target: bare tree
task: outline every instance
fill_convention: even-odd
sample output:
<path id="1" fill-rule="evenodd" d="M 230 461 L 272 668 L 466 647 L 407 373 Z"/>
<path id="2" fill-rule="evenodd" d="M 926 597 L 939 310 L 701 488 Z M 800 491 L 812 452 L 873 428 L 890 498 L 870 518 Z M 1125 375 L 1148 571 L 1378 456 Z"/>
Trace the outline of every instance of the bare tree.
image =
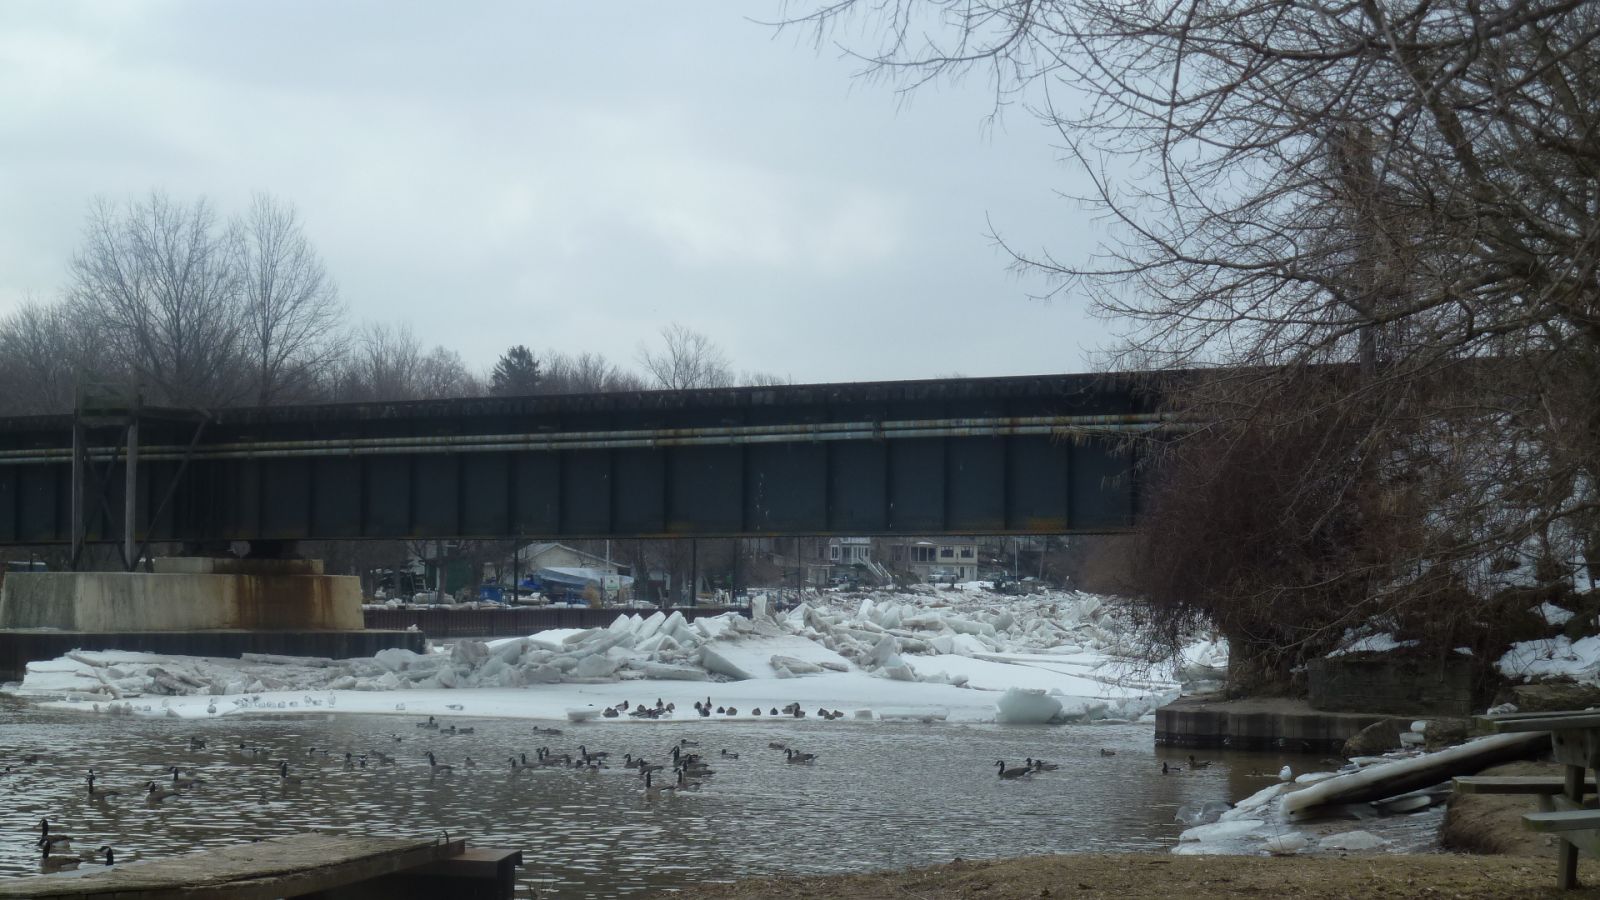
<path id="1" fill-rule="evenodd" d="M 1017 265 L 1057 278 L 1055 296 L 1088 296 L 1100 313 L 1125 325 L 1130 341 L 1110 360 L 1125 367 L 1232 366 L 1176 401 L 1205 426 L 1149 455 L 1167 462 L 1169 522 L 1217 530 L 1182 494 L 1224 502 L 1247 486 L 1257 502 L 1238 505 L 1230 554 L 1173 555 L 1207 579 L 1208 613 L 1231 622 L 1239 647 L 1273 647 L 1280 671 L 1327 647 L 1347 622 L 1380 614 L 1440 630 L 1522 600 L 1505 571 L 1529 572 L 1521 584 L 1549 585 L 1600 559 L 1600 413 L 1589 399 L 1600 392 L 1600 174 L 1593 136 L 1600 131 L 1600 5 L 1569 0 L 1484 4 L 1458 0 L 1341 4 L 1310 0 L 1244 5 L 1130 3 L 1107 0 L 844 0 L 802 8 L 791 22 L 816 25 L 818 37 L 863 33 L 837 27 L 850 20 L 868 28 L 857 55 L 909 89 L 937 78 L 981 74 L 1001 107 L 1020 103 L 1039 115 L 1089 180 L 1088 202 L 1107 219 L 1109 240 L 1089 260 L 1013 251 Z M 1177 578 L 1163 588 L 1181 611 L 1195 582 Z"/>
<path id="2" fill-rule="evenodd" d="M 82 247 L 71 263 L 73 315 L 91 329 L 109 357 L 140 380 L 156 402 L 209 407 L 234 402 L 245 394 L 238 370 L 242 322 L 239 309 L 240 279 L 231 261 L 227 237 L 204 198 L 186 206 L 158 192 L 142 200 L 117 205 L 102 199 L 91 206 Z"/>
<path id="3" fill-rule="evenodd" d="M 0 379 L 8 388 L 0 397 L 0 411 L 14 415 L 58 413 L 71 409 L 77 372 L 93 360 L 81 338 L 83 334 L 61 307 L 30 300 L 0 320 Z M 102 376 L 114 376 L 118 373 L 101 371 Z"/>
<path id="4" fill-rule="evenodd" d="M 620 368 L 598 353 L 584 352 L 571 356 L 551 350 L 547 355 L 539 388 L 540 393 L 587 393 L 641 390 L 645 388 L 644 381 L 634 373 Z"/>
<path id="5" fill-rule="evenodd" d="M 654 351 L 641 344 L 636 357 L 649 378 L 657 387 L 676 390 L 732 386 L 735 380 L 725 354 L 707 335 L 673 322 L 661 330 L 662 348 Z"/>
<path id="6" fill-rule="evenodd" d="M 480 396 L 486 393 L 484 382 L 467 368 L 459 353 L 441 346 L 437 346 L 422 358 L 414 375 L 414 396 L 419 399 L 443 399 L 447 398 Z"/>
<path id="7" fill-rule="evenodd" d="M 422 344 L 408 325 L 392 326 L 380 323 L 368 323 L 358 333 L 341 369 L 336 394 L 340 400 L 359 401 L 373 401 L 413 399 L 416 395 L 416 375 L 423 358 Z"/>
<path id="8" fill-rule="evenodd" d="M 243 316 L 242 353 L 246 356 L 253 402 L 264 405 L 305 399 L 324 371 L 338 359 L 343 349 L 340 330 L 344 311 L 336 286 L 305 235 L 295 207 L 264 194 L 256 194 L 247 212 L 234 224 L 233 247 L 242 290 Z"/>

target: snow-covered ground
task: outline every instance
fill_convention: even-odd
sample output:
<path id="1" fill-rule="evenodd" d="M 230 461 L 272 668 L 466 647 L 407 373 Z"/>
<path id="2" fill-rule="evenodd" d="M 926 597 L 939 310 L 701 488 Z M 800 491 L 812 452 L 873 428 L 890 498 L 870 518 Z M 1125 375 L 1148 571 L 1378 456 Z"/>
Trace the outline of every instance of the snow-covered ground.
<path id="1" fill-rule="evenodd" d="M 29 664 L 25 679 L 5 691 L 53 707 L 126 714 L 189 717 L 314 709 L 344 712 L 566 719 L 621 704 L 677 707 L 666 719 L 700 720 L 692 705 L 707 698 L 736 720 L 796 703 L 811 716 L 821 707 L 858 718 L 1025 722 L 1139 718 L 1176 696 L 1182 684 L 1216 680 L 1227 666 L 1225 643 L 1199 640 L 1174 659 L 1143 659 L 1134 625 L 1106 598 L 1074 591 L 1007 597 L 967 584 L 963 589 L 816 595 L 788 612 L 772 613 L 764 597 L 755 599 L 752 618 L 729 615 L 687 622 L 681 614 L 620 615 L 608 628 L 553 630 L 522 638 L 455 642 L 422 655 L 394 648 L 365 659 L 337 660 L 250 656 L 241 660 L 166 656 L 115 651 L 76 651 L 57 659 Z"/>

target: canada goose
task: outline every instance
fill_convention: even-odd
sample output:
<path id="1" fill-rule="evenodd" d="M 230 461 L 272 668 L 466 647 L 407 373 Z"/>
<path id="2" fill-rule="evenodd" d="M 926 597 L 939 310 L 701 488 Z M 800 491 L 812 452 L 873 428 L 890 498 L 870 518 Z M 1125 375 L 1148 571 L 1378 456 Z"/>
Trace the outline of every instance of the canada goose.
<path id="1" fill-rule="evenodd" d="M 699 790 L 703 783 L 699 777 L 693 776 L 684 769 L 679 769 L 677 773 L 676 788 L 679 790 L 688 790 L 695 791 Z"/>
<path id="2" fill-rule="evenodd" d="M 515 755 L 508 758 L 511 774 L 517 775 L 533 767 L 519 761 Z"/>
<path id="3" fill-rule="evenodd" d="M 426 754 L 430 769 L 430 775 L 449 774 L 453 774 L 453 768 L 451 765 L 438 763 L 433 752 L 429 750 Z"/>
<path id="4" fill-rule="evenodd" d="M 1197 760 L 1195 756 L 1191 754 L 1188 757 L 1189 763 L 1189 767 L 1191 770 L 1196 769 L 1206 768 L 1211 765 L 1211 761 L 1207 760 L 1203 761 Z"/>
<path id="5" fill-rule="evenodd" d="M 85 862 L 98 863 L 108 866 L 114 865 L 114 850 L 109 846 L 102 846 L 93 851 L 87 852 L 81 855 L 81 860 Z"/>
<path id="6" fill-rule="evenodd" d="M 1100 756 L 1104 757 L 1108 757 L 1115 756 L 1116 752 L 1113 750 L 1101 748 L 1099 751 Z"/>
<path id="7" fill-rule="evenodd" d="M 772 707 L 769 712 L 769 715 L 774 716 L 779 715 L 778 711 L 776 707 Z"/>
<path id="8" fill-rule="evenodd" d="M 1183 766 L 1173 765 L 1163 762 L 1162 767 L 1162 775 L 1177 773 L 1183 770 Z"/>
<path id="9" fill-rule="evenodd" d="M 51 841 L 64 844 L 70 841 L 70 836 L 59 832 L 55 835 L 51 835 L 50 830 L 50 826 L 47 818 L 41 818 L 39 825 L 40 831 L 40 837 L 35 844 L 41 845 Z"/>
<path id="10" fill-rule="evenodd" d="M 463 763 L 465 768 L 470 769 L 476 769 L 477 765 L 470 756 L 466 756 Z"/>
<path id="11" fill-rule="evenodd" d="M 181 775 L 178 767 L 174 766 L 168 768 L 172 775 L 172 782 L 175 787 L 181 789 L 186 789 L 196 787 L 205 783 L 205 779 L 198 777 L 185 777 Z"/>
<path id="12" fill-rule="evenodd" d="M 755 707 L 752 711 L 752 715 L 757 716 L 761 716 L 762 712 L 759 707 Z"/>
<path id="13" fill-rule="evenodd" d="M 606 718 L 615 718 L 619 716 L 619 714 L 615 708 L 608 708 L 603 709 L 602 716 Z"/>
<path id="14" fill-rule="evenodd" d="M 731 706 L 727 708 L 727 715 L 731 716 L 735 716 L 738 714 L 738 710 L 734 707 Z"/>
<path id="15" fill-rule="evenodd" d="M 1007 768 L 1003 760 L 997 760 L 996 764 L 997 768 L 998 777 L 1002 779 L 1017 779 L 1032 774 L 1033 770 L 1029 767 L 1017 767 Z"/>
<path id="16" fill-rule="evenodd" d="M 609 757 L 608 751 L 597 751 L 593 753 L 588 752 L 585 745 L 580 744 L 578 749 L 581 758 L 586 761 L 593 759 L 605 759 Z"/>
<path id="17" fill-rule="evenodd" d="M 718 706 L 715 711 L 717 714 L 721 715 L 726 713 L 726 707 Z"/>
<path id="18" fill-rule="evenodd" d="M 664 790 L 675 790 L 675 785 L 659 785 L 654 783 L 653 778 L 653 772 L 645 772 L 645 781 L 644 792 L 647 799 L 659 798 Z"/>
<path id="19" fill-rule="evenodd" d="M 279 768 L 280 784 L 285 785 L 298 785 L 307 780 L 307 776 L 295 775 L 289 772 L 287 760 L 280 762 Z"/>
<path id="20" fill-rule="evenodd" d="M 738 760 L 740 755 L 736 752 L 731 752 L 724 748 L 720 750 L 720 755 L 725 758 Z"/>
<path id="21" fill-rule="evenodd" d="M 189 749 L 194 750 L 204 750 L 207 746 L 205 738 L 195 737 L 189 737 Z"/>
<path id="22" fill-rule="evenodd" d="M 120 792 L 111 788 L 95 788 L 96 775 L 91 768 L 86 776 L 87 786 L 87 792 L 89 797 L 94 800 L 104 800 L 114 796 L 120 796 Z"/>
<path id="23" fill-rule="evenodd" d="M 785 749 L 786 762 L 793 764 L 809 764 L 814 763 L 817 754 L 797 752 L 791 749 Z"/>
<path id="24" fill-rule="evenodd" d="M 159 803 L 169 798 L 179 794 L 179 790 L 159 787 L 156 782 L 152 780 L 147 785 L 146 802 L 153 804 Z"/>
<path id="25" fill-rule="evenodd" d="M 416 723 L 416 727 L 428 729 L 438 729 L 439 725 L 436 721 L 434 716 L 430 715 L 425 722 Z"/>
<path id="26" fill-rule="evenodd" d="M 373 749 L 368 752 L 376 759 L 379 764 L 388 765 L 393 765 L 396 759 L 391 755 L 389 755 L 375 749 Z"/>
<path id="27" fill-rule="evenodd" d="M 677 745 L 684 748 L 690 748 L 699 747 L 702 745 L 697 741 L 693 741 L 685 738 L 680 740 Z"/>
<path id="28" fill-rule="evenodd" d="M 1035 760 L 1030 758 L 1026 761 L 1029 767 L 1036 772 L 1054 771 L 1060 768 L 1059 764 L 1048 763 L 1042 760 Z"/>
<path id="29" fill-rule="evenodd" d="M 823 708 L 819 708 L 816 713 L 816 716 L 820 718 L 831 718 L 831 713 L 827 709 Z"/>
<path id="30" fill-rule="evenodd" d="M 64 871 L 77 868 L 83 860 L 73 857 L 50 857 L 50 847 L 47 843 L 41 847 L 41 869 L 46 872 Z"/>

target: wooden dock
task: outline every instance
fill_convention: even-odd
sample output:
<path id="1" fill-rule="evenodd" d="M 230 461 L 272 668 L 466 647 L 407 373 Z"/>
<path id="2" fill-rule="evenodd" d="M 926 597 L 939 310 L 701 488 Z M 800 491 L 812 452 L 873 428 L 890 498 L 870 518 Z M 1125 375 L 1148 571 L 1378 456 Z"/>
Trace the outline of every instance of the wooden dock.
<path id="1" fill-rule="evenodd" d="M 467 849 L 464 840 L 414 839 L 315 833 L 301 834 L 107 867 L 85 862 L 77 871 L 0 880 L 0 898 L 39 898 L 43 900 L 190 900 L 204 897 L 219 900 L 269 900 L 313 896 L 319 900 L 354 900 L 380 897 L 387 900 L 428 897 L 511 898 L 515 868 L 521 863 L 520 851 Z"/>

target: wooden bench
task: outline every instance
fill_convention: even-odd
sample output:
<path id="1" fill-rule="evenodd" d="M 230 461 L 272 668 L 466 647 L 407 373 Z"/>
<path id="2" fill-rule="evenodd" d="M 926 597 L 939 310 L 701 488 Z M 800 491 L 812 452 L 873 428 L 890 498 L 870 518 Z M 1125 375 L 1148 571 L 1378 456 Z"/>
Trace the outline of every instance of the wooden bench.
<path id="1" fill-rule="evenodd" d="M 1542 833 L 1562 833 L 1595 829 L 1600 829 L 1600 809 L 1572 810 L 1528 813 L 1523 816 L 1524 823 L 1531 830 Z"/>
<path id="2" fill-rule="evenodd" d="M 1535 795 L 1542 811 L 1524 815 L 1524 824 L 1532 830 L 1559 835 L 1557 883 L 1561 889 L 1578 888 L 1577 870 L 1579 851 L 1600 857 L 1600 810 L 1585 809 L 1583 802 L 1585 793 L 1594 789 L 1592 772 L 1600 761 L 1600 710 L 1574 710 L 1479 717 L 1497 734 L 1546 732 L 1550 735 L 1552 756 L 1566 768 L 1560 789 L 1549 793 L 1546 785 L 1554 782 L 1535 780 L 1522 785 L 1505 779 L 1489 779 L 1478 792 L 1522 793 Z"/>
<path id="3" fill-rule="evenodd" d="M 1565 777 L 1561 775 L 1547 776 L 1463 776 L 1453 779 L 1454 789 L 1462 794 L 1497 794 L 1552 795 L 1565 793 Z M 1596 783 L 1592 777 L 1585 781 L 1585 791 L 1595 792 Z"/>

